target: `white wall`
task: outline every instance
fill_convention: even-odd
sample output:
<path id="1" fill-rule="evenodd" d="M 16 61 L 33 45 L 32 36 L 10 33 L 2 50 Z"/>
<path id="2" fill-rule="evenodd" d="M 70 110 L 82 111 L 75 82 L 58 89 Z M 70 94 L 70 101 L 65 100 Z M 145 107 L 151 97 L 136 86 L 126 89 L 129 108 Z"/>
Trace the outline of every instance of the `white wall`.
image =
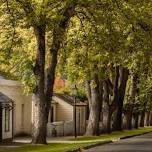
<path id="1" fill-rule="evenodd" d="M 56 121 L 69 121 L 73 120 L 73 106 L 65 102 L 61 99 L 55 96 L 53 96 L 53 100 L 58 103 L 56 106 Z"/>
<path id="2" fill-rule="evenodd" d="M 0 79 L 0 92 L 1 92 L 6 95 L 13 100 L 15 105 L 14 110 L 14 129 L 14 135 L 23 134 L 21 133 L 27 134 L 31 134 L 31 102 L 32 100 L 30 95 L 26 96 L 23 92 L 23 88 L 20 82 L 10 80 Z M 24 113 L 22 116 L 22 104 L 24 104 Z M 23 123 L 21 122 L 24 121 Z"/>
<path id="3" fill-rule="evenodd" d="M 74 133 L 74 117 L 73 119 L 74 113 L 74 107 L 68 103 L 64 101 L 60 98 L 56 96 L 53 96 L 53 102 L 54 100 L 56 104 L 54 105 L 56 110 L 56 114 L 55 119 L 56 122 L 50 123 L 48 123 L 47 128 L 47 134 L 48 136 L 52 136 L 52 132 L 53 128 L 55 128 L 57 132 L 57 136 L 69 135 L 73 135 Z M 86 129 L 86 106 L 77 106 L 76 109 L 76 115 L 77 121 L 76 119 L 77 129 L 77 133 L 80 134 L 84 134 Z"/>

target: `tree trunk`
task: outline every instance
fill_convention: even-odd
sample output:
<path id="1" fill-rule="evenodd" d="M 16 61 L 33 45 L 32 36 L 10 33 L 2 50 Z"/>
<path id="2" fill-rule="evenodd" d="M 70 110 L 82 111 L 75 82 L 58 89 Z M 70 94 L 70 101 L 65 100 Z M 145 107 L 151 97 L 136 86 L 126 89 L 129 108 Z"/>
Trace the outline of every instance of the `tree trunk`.
<path id="1" fill-rule="evenodd" d="M 130 94 L 129 103 L 127 103 L 131 106 L 130 107 L 128 110 L 128 124 L 127 122 L 128 126 L 127 124 L 127 129 L 132 129 L 132 124 L 133 110 L 135 101 L 135 97 L 137 92 L 137 90 L 138 76 L 136 74 L 132 74 L 131 77 L 131 81 Z"/>
<path id="2" fill-rule="evenodd" d="M 106 132 L 109 133 L 111 132 L 111 124 L 112 112 L 110 103 L 109 99 L 110 101 L 109 96 L 110 92 L 110 88 L 108 87 L 110 87 L 108 82 L 109 80 L 108 81 L 104 81 L 103 85 L 104 84 L 103 86 L 104 90 L 103 98 L 103 102 L 105 106 L 104 109 L 106 110 L 104 110 L 106 114 L 107 117 L 106 122 L 106 126 L 105 124 L 106 128 Z"/>
<path id="3" fill-rule="evenodd" d="M 122 119 L 123 103 L 125 94 L 126 86 L 128 78 L 129 73 L 128 70 L 129 69 L 124 68 L 120 68 L 120 85 L 118 91 L 118 97 L 116 101 L 117 105 L 117 107 L 116 112 L 114 116 L 115 116 L 114 118 L 113 129 L 116 130 L 122 130 Z"/>
<path id="4" fill-rule="evenodd" d="M 128 108 L 127 117 L 127 129 L 131 130 L 132 128 L 132 117 L 133 119 L 132 114 L 132 108 L 131 110 L 129 109 Z"/>
<path id="5" fill-rule="evenodd" d="M 135 121 L 135 128 L 138 129 L 139 120 L 139 116 L 137 112 L 134 117 Z"/>
<path id="6" fill-rule="evenodd" d="M 99 134 L 99 126 L 100 110 L 101 109 L 100 106 L 102 101 L 101 101 L 100 97 L 99 86 L 99 82 L 98 75 L 95 75 L 93 80 L 91 82 L 91 104 L 89 118 L 87 127 L 86 131 L 86 135 L 88 136 L 97 135 Z"/>
<path id="7" fill-rule="evenodd" d="M 90 111 L 92 102 L 91 99 L 91 92 L 90 81 L 88 79 L 85 83 L 85 87 L 88 101 L 89 109 Z"/>
<path id="8" fill-rule="evenodd" d="M 61 47 L 62 42 L 63 43 L 65 35 L 67 30 L 68 24 L 72 16 L 74 16 L 75 12 L 75 8 L 77 3 L 77 0 L 72 0 L 66 7 L 63 13 L 63 18 L 59 21 L 57 26 L 54 28 L 53 32 L 53 36 L 52 45 L 50 51 L 51 58 L 50 60 L 49 67 L 47 70 L 47 79 L 45 79 L 45 29 L 45 25 L 43 25 L 35 26 L 34 29 L 37 42 L 38 49 L 37 50 L 36 62 L 34 70 L 33 69 L 37 82 L 36 87 L 34 91 L 34 98 L 33 111 L 34 109 L 33 125 L 32 130 L 33 128 L 32 137 L 32 143 L 37 144 L 46 144 L 46 136 L 48 116 L 52 98 L 53 92 L 53 88 L 55 76 L 55 71 L 57 63 L 57 58 L 58 52 Z M 40 23 L 41 25 L 41 20 Z"/>
<path id="9" fill-rule="evenodd" d="M 34 94 L 33 97 L 33 101 L 32 101 L 34 106 L 33 109 L 33 114 L 34 118 L 33 116 L 32 136 L 32 143 L 37 144 L 46 144 L 46 130 L 47 118 L 47 114 L 46 110 L 45 101 L 43 103 L 42 100 L 40 100 L 38 95 Z"/>
<path id="10" fill-rule="evenodd" d="M 152 112 L 150 112 L 150 126 L 152 126 Z"/>
<path id="11" fill-rule="evenodd" d="M 112 116 L 111 107 L 109 105 L 109 109 L 107 110 L 109 110 L 108 114 L 107 127 L 107 133 L 111 133 L 111 126 Z"/>
<path id="12" fill-rule="evenodd" d="M 150 124 L 150 112 L 147 112 L 146 122 L 146 126 L 149 126 Z"/>
<path id="13" fill-rule="evenodd" d="M 143 110 L 141 114 L 140 125 L 140 127 L 144 127 L 145 115 L 145 111 Z"/>
<path id="14" fill-rule="evenodd" d="M 103 79 L 99 76 L 101 75 L 98 75 L 99 87 L 99 100 L 101 101 L 99 107 L 100 114 L 99 115 L 99 121 L 102 121 L 103 119 L 103 115 L 102 117 L 103 111 L 102 113 L 103 107 L 103 90 L 104 92 L 103 87 L 104 82 Z"/>
<path id="15" fill-rule="evenodd" d="M 46 111 L 46 105 L 44 89 L 45 87 L 45 76 L 44 72 L 45 66 L 45 26 L 41 27 L 42 26 L 39 26 L 34 29 L 37 42 L 37 51 L 36 62 L 34 70 L 33 70 L 37 81 L 36 83 L 36 87 L 34 91 L 34 109 L 33 107 L 34 112 L 33 125 L 32 130 L 33 128 L 32 135 L 32 143 L 45 144 L 46 144 L 46 123 L 47 125 L 46 116 L 47 112 Z"/>

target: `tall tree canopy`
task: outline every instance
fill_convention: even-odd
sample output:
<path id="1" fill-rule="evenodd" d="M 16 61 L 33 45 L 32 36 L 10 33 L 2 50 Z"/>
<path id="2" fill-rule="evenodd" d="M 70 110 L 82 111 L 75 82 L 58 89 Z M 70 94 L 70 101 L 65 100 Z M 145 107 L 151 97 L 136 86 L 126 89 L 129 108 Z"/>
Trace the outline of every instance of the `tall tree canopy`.
<path id="1" fill-rule="evenodd" d="M 140 105 L 144 105 L 144 107 L 150 107 L 151 91 L 151 52 L 152 44 L 151 40 L 152 32 L 152 4 L 147 0 L 138 0 L 134 1 L 128 0 L 102 0 L 87 0 L 85 1 L 79 0 L 7 0 L 2 0 L 0 3 L 0 53 L 0 72 L 20 80 L 25 84 L 27 91 L 33 91 L 34 110 L 33 115 L 34 119 L 33 126 L 33 143 L 46 143 L 46 127 L 49 109 L 53 92 L 53 87 L 57 62 L 59 66 L 72 82 L 86 84 L 86 93 L 88 97 L 90 114 L 86 135 L 97 135 L 99 132 L 99 122 L 104 101 L 108 105 L 109 111 L 108 121 L 109 131 L 111 126 L 110 123 L 113 115 L 113 123 L 114 129 L 121 130 L 122 115 L 124 100 L 130 103 L 135 103 L 140 101 Z M 128 99 L 125 95 L 127 89 L 129 98 Z M 135 76 L 139 81 L 135 81 Z M 142 111 L 146 110 L 143 107 Z"/>

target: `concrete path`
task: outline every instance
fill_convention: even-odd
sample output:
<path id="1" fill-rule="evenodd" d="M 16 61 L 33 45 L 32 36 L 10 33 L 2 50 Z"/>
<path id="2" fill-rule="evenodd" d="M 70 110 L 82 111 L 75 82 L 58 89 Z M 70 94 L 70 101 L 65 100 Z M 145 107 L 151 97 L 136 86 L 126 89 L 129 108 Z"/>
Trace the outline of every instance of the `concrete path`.
<path id="1" fill-rule="evenodd" d="M 82 141 L 77 141 L 79 140 L 75 141 L 66 140 L 66 137 L 62 138 L 64 137 L 57 137 L 53 138 L 47 138 L 47 143 L 62 143 L 66 144 L 81 143 L 88 143 L 97 142 L 101 142 L 105 140 L 100 139 L 88 140 L 84 141 L 86 140 Z M 31 137 L 18 137 L 14 139 L 13 142 L 18 143 L 27 144 L 31 143 Z"/>
<path id="2" fill-rule="evenodd" d="M 84 150 L 84 152 L 152 152 L 152 133 L 148 133 L 148 134 L 143 135 L 130 138 L 121 140 L 119 141 L 114 142 L 114 143 L 107 144 L 100 146 L 98 146 L 94 148 L 92 148 L 88 150 Z"/>

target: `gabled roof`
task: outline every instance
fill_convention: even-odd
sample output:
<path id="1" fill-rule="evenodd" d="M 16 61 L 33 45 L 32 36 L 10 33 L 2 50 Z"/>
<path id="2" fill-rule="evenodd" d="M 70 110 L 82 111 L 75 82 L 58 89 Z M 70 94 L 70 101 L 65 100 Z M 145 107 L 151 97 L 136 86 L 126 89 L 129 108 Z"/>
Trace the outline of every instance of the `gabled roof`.
<path id="1" fill-rule="evenodd" d="M 74 106 L 74 98 L 68 95 L 55 93 L 52 95 L 55 96 L 61 99 L 65 102 L 66 102 L 71 105 Z M 87 104 L 79 100 L 76 100 L 76 106 L 86 106 Z"/>

